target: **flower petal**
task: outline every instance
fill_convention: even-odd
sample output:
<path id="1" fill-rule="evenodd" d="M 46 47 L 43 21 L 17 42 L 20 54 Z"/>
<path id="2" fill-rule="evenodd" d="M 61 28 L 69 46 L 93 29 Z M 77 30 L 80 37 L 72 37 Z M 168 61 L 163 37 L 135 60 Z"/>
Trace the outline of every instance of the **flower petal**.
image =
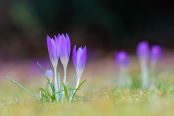
<path id="1" fill-rule="evenodd" d="M 70 39 L 67 33 L 66 34 L 66 39 L 67 43 L 68 55 L 70 55 L 71 48 Z"/>
<path id="2" fill-rule="evenodd" d="M 58 59 L 56 49 L 55 41 L 48 36 L 47 37 L 47 45 L 50 58 L 50 59 L 52 63 L 53 67 L 56 67 L 58 62 Z"/>
<path id="3" fill-rule="evenodd" d="M 161 46 L 155 45 L 153 47 L 152 45 L 151 52 L 151 60 L 154 61 L 158 61 L 159 57 L 160 59 L 161 53 Z"/>
<path id="4" fill-rule="evenodd" d="M 128 53 L 124 51 L 121 51 L 117 53 L 116 54 L 115 58 L 118 65 L 121 66 L 125 67 L 129 67 L 130 63 L 129 53 L 128 55 Z"/>
<path id="5" fill-rule="evenodd" d="M 64 67 L 68 67 L 67 66 L 69 59 L 69 53 L 67 41 L 63 33 L 60 38 L 60 59 Z"/>
<path id="6" fill-rule="evenodd" d="M 79 74 L 80 72 L 80 76 L 82 74 L 85 67 L 86 61 L 86 56 L 87 58 L 86 53 L 86 47 L 85 45 L 84 49 L 80 47 L 77 52 L 77 70 Z"/>
<path id="7" fill-rule="evenodd" d="M 77 58 L 76 45 L 75 45 L 73 49 L 72 57 L 75 68 L 77 71 Z"/>
<path id="8" fill-rule="evenodd" d="M 60 54 L 60 34 L 58 34 L 58 38 L 55 34 L 55 42 L 57 54 L 58 58 L 59 58 Z"/>
<path id="9" fill-rule="evenodd" d="M 45 76 L 51 79 L 52 77 L 53 79 L 53 71 L 51 70 L 47 70 Z"/>
<path id="10" fill-rule="evenodd" d="M 140 42 L 137 47 L 137 54 L 140 59 L 148 59 L 149 55 L 149 51 L 150 51 L 149 45 L 147 41 L 142 41 L 144 42 Z"/>

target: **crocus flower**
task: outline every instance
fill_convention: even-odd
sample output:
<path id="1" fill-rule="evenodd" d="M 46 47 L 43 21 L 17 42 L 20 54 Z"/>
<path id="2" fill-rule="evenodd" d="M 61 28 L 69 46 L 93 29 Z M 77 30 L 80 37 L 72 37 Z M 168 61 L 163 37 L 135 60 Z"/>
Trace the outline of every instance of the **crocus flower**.
<path id="1" fill-rule="evenodd" d="M 143 88 L 148 88 L 149 86 L 149 75 L 148 66 L 149 52 L 150 51 L 148 42 L 146 41 L 142 41 L 144 42 L 140 42 L 137 47 L 137 55 L 139 59 L 141 68 L 141 72 L 142 84 Z"/>
<path id="2" fill-rule="evenodd" d="M 52 64 L 54 68 L 57 67 L 58 62 L 58 58 L 56 45 L 54 39 L 51 39 L 47 34 L 47 45 L 50 59 Z"/>
<path id="3" fill-rule="evenodd" d="M 115 56 L 117 64 L 121 67 L 126 67 L 124 68 L 129 67 L 130 63 L 130 59 L 128 53 L 124 51 L 119 51 L 121 52 L 116 53 L 116 58 Z"/>
<path id="4" fill-rule="evenodd" d="M 71 49 L 70 40 L 68 34 L 66 34 L 66 38 L 63 33 L 60 37 L 60 44 L 59 42 L 60 48 L 60 59 L 63 65 L 64 69 L 64 84 L 66 84 L 66 71 L 67 65 L 69 61 L 70 49 Z"/>
<path id="5" fill-rule="evenodd" d="M 58 88 L 57 75 L 57 67 L 59 55 L 58 53 L 59 49 L 59 45 L 56 46 L 56 44 L 57 43 L 58 43 L 58 39 L 60 39 L 55 36 L 55 40 L 54 42 L 54 39 L 51 39 L 48 35 L 47 38 L 47 43 L 50 59 L 51 61 L 54 69 L 54 73 L 55 79 L 54 77 L 55 81 L 54 80 L 55 84 L 55 92 L 58 92 Z M 57 103 L 59 99 L 59 98 L 58 94 L 56 94 L 55 96 L 56 98 Z M 57 42 L 56 43 L 55 42 L 55 41 Z"/>
<path id="6" fill-rule="evenodd" d="M 68 34 L 66 34 L 66 38 L 63 33 L 60 37 L 60 44 L 59 42 L 60 46 L 60 59 L 64 67 L 68 67 L 67 66 L 69 60 L 70 50 L 71 50 L 70 41 Z"/>
<path id="7" fill-rule="evenodd" d="M 46 77 L 50 79 L 51 83 L 52 81 L 53 75 L 53 71 L 51 70 L 47 70 L 45 74 Z"/>
<path id="8" fill-rule="evenodd" d="M 53 71 L 51 70 L 47 70 L 45 74 L 46 77 L 50 79 L 50 83 L 52 83 L 53 73 Z M 51 96 L 52 94 L 52 90 L 50 85 L 49 89 L 50 87 Z"/>
<path id="9" fill-rule="evenodd" d="M 144 42 L 140 42 L 137 47 L 137 56 L 141 59 L 145 59 L 145 60 L 149 58 L 149 52 L 150 50 L 149 45 L 147 41 L 142 41 Z"/>
<path id="10" fill-rule="evenodd" d="M 155 79 L 156 65 L 161 55 L 161 46 L 155 45 L 154 44 L 151 48 L 151 59 L 150 66 L 150 70 L 151 74 L 150 72 L 151 76 L 151 88 L 154 88 L 155 84 Z"/>
<path id="11" fill-rule="evenodd" d="M 83 72 L 85 67 L 87 54 L 86 53 L 86 45 L 84 48 L 80 47 L 77 51 L 76 53 L 76 44 L 73 49 L 73 55 L 72 53 L 73 56 L 72 57 L 74 65 L 76 70 L 77 78 L 77 87 L 75 88 L 77 88 L 79 84 L 80 78 Z"/>
<path id="12" fill-rule="evenodd" d="M 119 67 L 119 78 L 118 83 L 121 88 L 127 87 L 131 87 L 131 80 L 129 74 L 129 70 L 130 60 L 129 55 L 128 53 L 124 51 L 119 51 L 121 52 L 116 53 L 115 58 L 117 63 Z"/>
<path id="13" fill-rule="evenodd" d="M 161 47 L 157 45 L 153 45 L 155 46 L 152 46 L 151 51 L 151 61 L 153 62 L 157 62 L 161 55 Z"/>

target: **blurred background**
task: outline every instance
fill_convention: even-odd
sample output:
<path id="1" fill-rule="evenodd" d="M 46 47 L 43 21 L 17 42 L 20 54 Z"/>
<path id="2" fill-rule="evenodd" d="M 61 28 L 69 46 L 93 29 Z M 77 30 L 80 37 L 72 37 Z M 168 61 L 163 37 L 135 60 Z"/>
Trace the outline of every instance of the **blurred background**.
<path id="1" fill-rule="evenodd" d="M 174 46 L 174 11 L 173 2 L 169 0 L 95 0 L 23 0 L 0 0 L 0 77 L 6 78 L 6 76 L 13 77 L 19 77 L 21 81 L 24 80 L 28 82 L 25 77 L 29 79 L 37 77 L 37 74 L 43 74 L 42 70 L 35 64 L 38 62 L 42 65 L 45 70 L 52 68 L 48 53 L 46 40 L 47 35 L 53 37 L 59 33 L 68 33 L 71 41 L 71 46 L 77 45 L 78 47 L 87 45 L 87 64 L 83 75 L 87 75 L 82 78 L 93 78 L 95 74 L 99 77 L 114 77 L 116 68 L 112 68 L 115 66 L 114 55 L 117 50 L 125 50 L 134 57 L 132 59 L 138 64 L 135 54 L 137 45 L 139 41 L 147 40 L 150 45 L 157 44 L 163 46 L 163 57 L 165 57 L 165 62 L 161 62 L 161 68 L 165 68 L 164 64 L 173 69 L 171 62 L 173 62 L 173 56 L 171 56 Z M 71 71 L 75 76 L 75 70 L 70 55 L 70 63 L 68 67 L 73 69 L 68 71 L 67 75 L 71 76 Z M 60 62 L 58 65 L 62 67 L 57 69 L 61 72 L 63 77 L 63 69 Z M 172 52 L 170 53 L 164 51 L 166 49 Z"/>
<path id="2" fill-rule="evenodd" d="M 71 49 L 75 44 L 78 47 L 87 45 L 87 62 L 81 80 L 88 79 L 88 81 L 83 85 L 85 93 L 93 91 L 95 93 L 104 89 L 113 89 L 117 84 L 118 70 L 114 57 L 116 51 L 123 50 L 127 51 L 131 56 L 131 63 L 130 72 L 133 79 L 140 82 L 140 68 L 139 63 L 136 57 L 136 49 L 138 42 L 146 40 L 152 45 L 157 44 L 162 46 L 162 56 L 157 67 L 158 75 L 158 80 L 162 80 L 174 81 L 173 75 L 174 69 L 174 6 L 173 8 L 174 2 L 169 0 L 0 0 L 0 94 L 2 98 L 6 99 L 7 95 L 11 96 L 13 87 L 13 92 L 14 96 L 20 88 L 13 84 L 6 78 L 7 76 L 13 79 L 23 85 L 34 93 L 39 93 L 39 89 L 33 89 L 46 84 L 43 72 L 37 64 L 37 62 L 46 70 L 52 68 L 47 49 L 47 35 L 53 37 L 59 33 L 68 33 L 71 41 Z M 67 72 L 67 81 L 73 82 L 72 81 L 75 74 L 75 69 L 72 62 L 72 56 L 70 56 Z M 59 60 L 58 71 L 61 76 L 61 80 L 63 80 L 63 68 L 61 63 Z M 88 89 L 89 86 L 93 89 Z"/>
<path id="3" fill-rule="evenodd" d="M 143 40 L 147 40 L 151 44 L 158 44 L 170 49 L 174 48 L 174 11 L 173 2 L 169 0 L 98 0 L 50 0 L 52 1 L 44 0 L 0 0 L 0 52 L 1 60 L 21 59 L 36 58 L 44 58 L 48 57 L 48 53 L 47 49 L 46 38 L 47 34 L 48 36 L 53 37 L 59 33 L 68 33 L 70 37 L 72 45 L 82 46 L 86 45 L 89 51 L 103 55 L 107 55 L 110 51 L 114 51 L 124 49 L 130 51 L 135 51 L 137 43 Z"/>

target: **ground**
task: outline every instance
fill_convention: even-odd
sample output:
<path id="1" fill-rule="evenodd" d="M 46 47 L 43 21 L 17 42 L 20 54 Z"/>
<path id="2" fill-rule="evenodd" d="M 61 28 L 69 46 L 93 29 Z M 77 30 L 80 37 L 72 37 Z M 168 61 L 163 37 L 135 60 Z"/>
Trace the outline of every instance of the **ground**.
<path id="1" fill-rule="evenodd" d="M 122 89 L 119 88 L 117 83 L 118 73 L 118 69 L 114 60 L 112 57 L 112 55 L 95 61 L 88 61 L 83 74 L 80 80 L 89 79 L 81 87 L 75 98 L 83 98 L 72 103 L 62 103 L 58 104 L 52 103 L 48 103 L 42 104 L 38 103 L 30 96 L 24 91 L 6 78 L 5 77 L 7 76 L 13 79 L 22 85 L 27 89 L 33 93 L 38 97 L 39 93 L 39 87 L 46 87 L 46 81 L 43 74 L 39 68 L 36 63 L 39 62 L 46 69 L 51 69 L 51 65 L 49 64 L 49 60 L 42 59 L 34 60 L 29 60 L 21 62 L 7 62 L 1 63 L 0 94 L 0 116 L 7 116 L 11 115 L 16 116 L 52 116 L 56 115 L 65 116 L 94 116 L 92 115 L 100 116 L 104 116 L 108 115 L 115 116 L 127 116 L 125 115 L 134 116 L 174 116 L 174 87 L 173 56 L 167 53 L 161 59 L 157 67 L 156 83 L 154 89 L 142 89 L 141 85 L 140 72 L 138 61 L 135 56 L 132 56 L 131 59 L 130 75 L 132 79 L 133 83 L 133 87 L 129 89 L 126 88 Z M 70 60 L 67 76 L 70 83 L 72 83 L 73 78 L 75 74 L 75 70 L 73 65 Z M 63 80 L 63 72 L 62 67 L 60 61 L 58 69 L 61 76 L 61 80 Z M 116 86 L 116 88 L 113 92 L 113 90 Z"/>

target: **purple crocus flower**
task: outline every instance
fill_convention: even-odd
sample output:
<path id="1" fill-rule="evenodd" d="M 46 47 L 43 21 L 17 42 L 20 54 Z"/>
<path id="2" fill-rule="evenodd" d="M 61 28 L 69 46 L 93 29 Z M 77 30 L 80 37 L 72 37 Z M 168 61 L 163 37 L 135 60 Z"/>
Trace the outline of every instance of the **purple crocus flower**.
<path id="1" fill-rule="evenodd" d="M 129 76 L 129 70 L 130 62 L 130 58 L 128 53 L 124 51 L 121 51 L 115 54 L 115 59 L 119 67 L 119 78 L 118 83 L 120 87 L 124 87 L 128 86 L 126 87 L 131 87 L 131 80 Z"/>
<path id="2" fill-rule="evenodd" d="M 157 62 L 161 55 L 161 46 L 155 45 L 153 47 L 152 45 L 151 52 L 151 61 L 156 62 Z"/>
<path id="3" fill-rule="evenodd" d="M 149 52 L 150 50 L 149 45 L 147 41 L 142 41 L 144 42 L 140 42 L 137 47 L 137 55 L 139 59 L 141 68 L 141 72 L 142 84 L 143 88 L 148 88 L 149 86 L 149 75 L 148 66 Z"/>
<path id="4" fill-rule="evenodd" d="M 47 70 L 45 76 L 50 79 L 51 84 L 52 83 L 53 73 L 53 71 L 51 70 Z M 52 94 L 52 90 L 50 85 L 49 89 L 50 87 L 51 96 Z"/>
<path id="5" fill-rule="evenodd" d="M 53 76 L 53 71 L 51 70 L 47 70 L 45 74 L 45 76 L 51 79 Z"/>
<path id="6" fill-rule="evenodd" d="M 66 32 L 66 38 L 63 33 L 60 37 L 59 46 L 60 44 L 60 59 L 63 65 L 64 69 L 64 81 L 63 81 L 65 85 L 66 83 L 66 69 L 69 61 L 70 49 L 71 49 L 70 40 L 68 35 Z"/>
<path id="7" fill-rule="evenodd" d="M 125 67 L 125 68 L 129 67 L 130 63 L 130 62 L 129 54 L 128 53 L 124 51 L 119 51 L 121 52 L 116 53 L 115 60 L 116 58 L 116 61 L 120 67 Z"/>
<path id="8" fill-rule="evenodd" d="M 60 44 L 59 42 L 60 48 L 60 59 L 64 67 L 68 67 L 67 66 L 69 59 L 70 52 L 71 48 L 70 41 L 68 34 L 66 34 L 66 38 L 63 33 L 60 37 Z"/>
<path id="9" fill-rule="evenodd" d="M 87 55 L 86 52 L 86 45 L 84 48 L 80 47 L 77 51 L 76 53 L 76 44 L 73 49 L 73 55 L 72 53 L 73 57 L 72 57 L 74 65 L 76 70 L 77 78 L 77 84 L 76 89 L 78 87 L 80 79 L 81 76 L 85 67 Z"/>
<path id="10" fill-rule="evenodd" d="M 137 47 L 137 54 L 140 59 L 148 59 L 149 55 L 149 51 L 150 51 L 149 45 L 147 41 L 142 41 L 144 42 L 140 42 Z"/>
<path id="11" fill-rule="evenodd" d="M 56 45 L 54 39 L 51 39 L 47 34 L 47 45 L 50 59 L 52 64 L 54 68 L 56 68 L 58 63 L 58 58 L 57 52 L 56 48 L 57 50 Z"/>
<path id="12" fill-rule="evenodd" d="M 51 80 L 52 83 L 53 74 L 53 71 L 51 70 L 47 70 L 45 74 L 45 76 Z"/>

